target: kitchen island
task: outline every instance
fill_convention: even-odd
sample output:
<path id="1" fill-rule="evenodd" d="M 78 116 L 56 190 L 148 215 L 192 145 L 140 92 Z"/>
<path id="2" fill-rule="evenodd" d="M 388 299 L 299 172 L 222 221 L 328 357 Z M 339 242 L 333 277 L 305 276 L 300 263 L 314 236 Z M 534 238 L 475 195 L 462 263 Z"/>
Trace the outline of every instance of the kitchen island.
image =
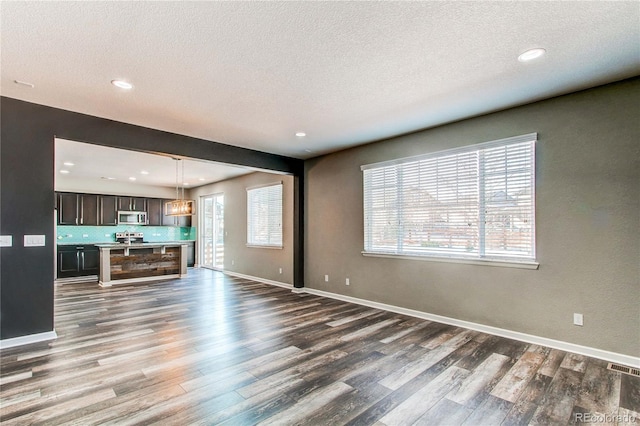
<path id="1" fill-rule="evenodd" d="M 187 244 L 180 242 L 170 243 L 112 243 L 96 244 L 100 253 L 100 263 L 98 279 L 100 287 L 108 287 L 117 284 L 122 284 L 153 280 L 185 277 L 187 273 Z"/>

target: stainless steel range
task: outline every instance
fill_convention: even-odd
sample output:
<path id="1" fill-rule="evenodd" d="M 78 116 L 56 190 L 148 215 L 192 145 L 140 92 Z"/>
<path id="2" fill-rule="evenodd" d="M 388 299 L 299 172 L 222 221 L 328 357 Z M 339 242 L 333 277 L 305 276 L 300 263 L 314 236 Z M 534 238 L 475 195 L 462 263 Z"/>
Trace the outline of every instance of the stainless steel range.
<path id="1" fill-rule="evenodd" d="M 134 232 L 126 231 L 124 232 L 118 232 L 115 234 L 116 242 L 120 243 L 129 244 L 136 244 L 144 242 L 144 236 L 142 232 Z"/>

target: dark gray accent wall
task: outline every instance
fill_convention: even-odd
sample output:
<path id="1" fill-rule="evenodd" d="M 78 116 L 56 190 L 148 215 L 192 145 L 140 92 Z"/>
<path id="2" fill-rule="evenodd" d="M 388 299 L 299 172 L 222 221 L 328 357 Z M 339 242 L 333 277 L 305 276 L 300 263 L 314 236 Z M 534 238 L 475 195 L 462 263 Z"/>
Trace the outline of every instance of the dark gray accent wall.
<path id="1" fill-rule="evenodd" d="M 54 155 L 53 134 L 47 129 L 23 120 L 22 112 L 13 110 L 2 103 L 0 107 L 1 118 L 0 151 L 0 235 L 10 235 L 13 239 L 13 247 L 0 247 L 0 339 L 53 331 L 53 325 L 54 233 L 54 217 L 55 201 L 53 185 L 53 159 Z M 42 247 L 23 247 L 23 235 L 45 235 L 46 245 Z"/>
<path id="2" fill-rule="evenodd" d="M 640 78 L 630 80 L 531 104 L 320 157 L 306 162 L 305 219 L 305 287 L 388 304 L 475 323 L 633 356 L 640 353 Z M 533 270 L 363 256 L 363 198 L 361 165 L 448 149 L 534 132 L 538 132 L 536 200 L 538 270 Z M 584 314 L 584 327 L 572 325 L 573 313 Z M 351 285 L 344 285 L 348 276 Z"/>
<path id="3" fill-rule="evenodd" d="M 0 248 L 0 340 L 53 330 L 54 231 L 54 136 L 62 138 L 120 148 L 159 153 L 209 160 L 290 174 L 302 179 L 303 162 L 299 160 L 128 124 L 2 97 L 0 101 L 1 138 L 0 143 L 0 235 L 13 235 L 13 246 Z M 44 247 L 22 247 L 23 234 L 44 234 L 47 242 Z M 293 268 L 302 277 L 303 259 L 294 253 Z M 293 232 L 296 238 L 300 238 L 301 227 L 294 227 Z"/>

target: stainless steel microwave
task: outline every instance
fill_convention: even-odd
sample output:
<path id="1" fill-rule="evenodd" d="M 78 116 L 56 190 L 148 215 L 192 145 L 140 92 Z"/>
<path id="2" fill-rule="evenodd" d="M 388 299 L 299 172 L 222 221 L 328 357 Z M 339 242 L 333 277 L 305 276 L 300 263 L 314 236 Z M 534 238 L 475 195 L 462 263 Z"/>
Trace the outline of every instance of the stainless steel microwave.
<path id="1" fill-rule="evenodd" d="M 131 211 L 118 211 L 118 224 L 137 225 L 144 225 L 148 224 L 147 217 L 147 212 Z"/>

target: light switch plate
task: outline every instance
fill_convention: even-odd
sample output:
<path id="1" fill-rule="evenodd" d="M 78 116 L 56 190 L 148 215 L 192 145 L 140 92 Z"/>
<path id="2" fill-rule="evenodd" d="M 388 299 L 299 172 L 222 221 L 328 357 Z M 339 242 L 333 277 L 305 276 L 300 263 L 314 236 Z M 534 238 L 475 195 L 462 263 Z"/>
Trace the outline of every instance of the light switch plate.
<path id="1" fill-rule="evenodd" d="M 45 246 L 45 235 L 24 235 L 24 246 L 26 247 L 30 247 Z"/>
<path id="2" fill-rule="evenodd" d="M 1 236 L 0 237 L 0 247 L 11 247 L 12 245 L 12 236 L 10 235 L 3 235 Z"/>

